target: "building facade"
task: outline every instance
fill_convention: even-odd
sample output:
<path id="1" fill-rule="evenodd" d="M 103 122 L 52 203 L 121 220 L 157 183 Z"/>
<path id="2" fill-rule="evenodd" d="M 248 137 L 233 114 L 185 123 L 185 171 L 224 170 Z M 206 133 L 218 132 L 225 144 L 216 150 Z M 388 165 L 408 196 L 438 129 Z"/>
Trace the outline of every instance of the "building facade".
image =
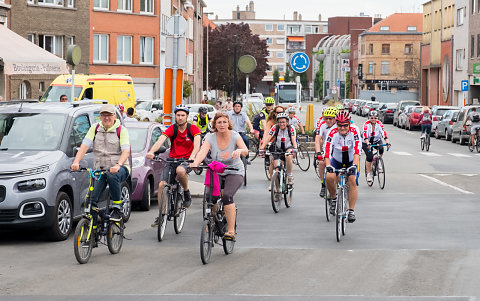
<path id="1" fill-rule="evenodd" d="M 468 104 L 473 103 L 478 104 L 480 99 L 480 26 L 480 2 L 475 0 L 470 0 L 470 8 L 468 9 L 469 19 L 469 41 L 470 47 L 468 55 L 469 56 L 468 65 L 468 72 L 470 84 L 470 90 L 468 94 Z"/>
<path id="2" fill-rule="evenodd" d="M 452 54 L 453 56 L 453 65 L 452 63 L 453 75 L 452 81 L 453 87 L 453 95 L 452 104 L 458 106 L 463 106 L 469 103 L 469 91 L 462 92 L 461 85 L 462 80 L 469 80 L 469 75 L 468 71 L 469 63 L 468 51 L 469 47 L 469 34 L 470 6 L 470 0 L 455 0 L 455 18 L 454 41 L 453 45 L 454 49 Z"/>

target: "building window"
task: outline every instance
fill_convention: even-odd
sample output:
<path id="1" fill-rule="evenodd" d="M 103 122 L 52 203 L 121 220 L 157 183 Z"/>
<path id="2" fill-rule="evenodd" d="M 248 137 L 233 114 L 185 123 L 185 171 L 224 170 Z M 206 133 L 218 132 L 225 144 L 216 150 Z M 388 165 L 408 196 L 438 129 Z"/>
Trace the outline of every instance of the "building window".
<path id="1" fill-rule="evenodd" d="M 457 10 L 457 26 L 463 25 L 464 24 L 465 8 L 463 7 L 458 9 Z"/>
<path id="2" fill-rule="evenodd" d="M 373 74 L 373 70 L 374 64 L 373 62 L 369 62 L 368 72 L 369 74 Z"/>
<path id="3" fill-rule="evenodd" d="M 73 37 L 68 37 L 67 40 L 67 46 L 74 45 L 75 43 L 75 38 Z"/>
<path id="4" fill-rule="evenodd" d="M 154 12 L 154 1 L 152 0 L 141 0 L 140 5 L 140 12 L 146 13 L 150 13 L 153 14 Z"/>
<path id="5" fill-rule="evenodd" d="M 285 44 L 285 38 L 277 38 L 277 44 L 281 45 Z"/>
<path id="6" fill-rule="evenodd" d="M 389 31 L 389 26 L 381 26 L 380 29 L 380 31 Z"/>
<path id="7" fill-rule="evenodd" d="M 272 56 L 272 51 L 268 50 L 268 54 L 267 58 L 272 58 L 273 54 Z"/>
<path id="8" fill-rule="evenodd" d="M 271 72 L 273 70 L 271 65 L 267 65 L 267 71 Z"/>
<path id="9" fill-rule="evenodd" d="M 456 51 L 456 70 L 463 70 L 463 63 L 465 50 L 463 49 L 459 49 L 457 50 Z"/>
<path id="10" fill-rule="evenodd" d="M 471 35 L 471 41 L 470 45 L 471 53 L 471 57 L 473 60 L 474 56 L 474 52 L 475 48 L 474 50 L 475 42 L 475 36 L 473 35 Z"/>
<path id="11" fill-rule="evenodd" d="M 405 44 L 405 54 L 412 54 L 413 52 L 413 44 Z"/>
<path id="12" fill-rule="evenodd" d="M 63 57 L 63 36 L 40 35 L 39 35 L 39 46 L 44 49 L 60 57 Z"/>
<path id="13" fill-rule="evenodd" d="M 127 11 L 131 12 L 132 10 L 132 4 L 131 0 L 118 0 L 117 9 L 119 11 Z"/>
<path id="14" fill-rule="evenodd" d="M 312 27 L 312 33 L 317 34 L 319 33 L 319 27 L 314 25 Z"/>
<path id="15" fill-rule="evenodd" d="M 288 25 L 287 28 L 287 34 L 290 35 L 295 35 L 300 33 L 301 31 L 301 25 Z"/>
<path id="16" fill-rule="evenodd" d="M 93 51 L 93 61 L 99 63 L 103 63 L 108 62 L 109 58 L 108 53 L 109 55 L 109 35 L 101 34 L 94 34 Z"/>
<path id="17" fill-rule="evenodd" d="M 373 44 L 369 44 L 369 50 L 368 54 L 373 55 L 374 51 Z"/>
<path id="18" fill-rule="evenodd" d="M 35 43 L 35 34 L 27 34 L 27 40 L 28 40 L 33 43 Z"/>
<path id="19" fill-rule="evenodd" d="M 304 30 L 305 30 L 305 34 L 309 34 L 312 33 L 312 26 L 310 25 L 305 25 Z"/>
<path id="20" fill-rule="evenodd" d="M 109 9 L 109 0 L 94 0 L 94 8 L 103 9 Z"/>
<path id="21" fill-rule="evenodd" d="M 144 63 L 153 64 L 154 43 L 152 42 L 155 40 L 151 37 L 140 37 L 140 63 Z"/>
<path id="22" fill-rule="evenodd" d="M 406 77 L 410 77 L 408 76 L 412 75 L 413 71 L 413 61 L 405 61 L 404 64 L 404 76 Z"/>
<path id="23" fill-rule="evenodd" d="M 407 31 L 411 31 L 416 32 L 417 31 L 417 27 L 415 26 L 408 26 L 407 29 Z"/>
<path id="24" fill-rule="evenodd" d="M 34 0 L 27 0 L 27 3 L 30 4 L 34 4 Z M 1 3 L 2 1 L 0 0 L 0 1 Z M 5 2 L 3 2 L 3 3 L 4 3 Z"/>
<path id="25" fill-rule="evenodd" d="M 278 64 L 277 69 L 279 72 L 284 72 L 285 70 L 285 66 L 283 65 L 279 65 Z"/>
<path id="26" fill-rule="evenodd" d="M 266 40 L 267 44 L 273 44 L 273 39 L 269 37 L 267 37 Z"/>
<path id="27" fill-rule="evenodd" d="M 277 31 L 284 31 L 285 29 L 285 25 L 283 24 L 277 24 Z"/>
<path id="28" fill-rule="evenodd" d="M 476 0 L 472 0 L 471 3 L 472 3 L 471 8 L 472 6 L 472 14 L 475 14 L 476 10 Z"/>
<path id="29" fill-rule="evenodd" d="M 56 5 L 60 6 L 64 6 L 64 0 L 38 0 L 38 4 Z"/>
<path id="30" fill-rule="evenodd" d="M 67 7 L 73 8 L 74 6 L 74 0 L 68 0 L 67 5 L 69 6 Z"/>
<path id="31" fill-rule="evenodd" d="M 39 92 L 41 92 L 45 91 L 45 82 L 41 81 L 39 83 Z"/>
<path id="32" fill-rule="evenodd" d="M 132 37 L 130 36 L 119 36 L 121 35 L 117 36 L 117 63 L 132 63 Z"/>
<path id="33" fill-rule="evenodd" d="M 382 69 L 382 75 L 387 75 L 389 74 L 389 70 L 390 64 L 389 62 L 383 62 L 381 63 Z"/>
<path id="34" fill-rule="evenodd" d="M 390 44 L 382 44 L 382 54 L 390 54 Z"/>
<path id="35" fill-rule="evenodd" d="M 265 24 L 265 31 L 273 31 L 273 24 Z"/>
<path id="36" fill-rule="evenodd" d="M 187 74 L 193 74 L 193 54 L 188 54 L 187 57 Z"/>
<path id="37" fill-rule="evenodd" d="M 240 14 L 241 13 L 237 12 L 237 17 L 238 21 L 240 18 Z"/>
<path id="38" fill-rule="evenodd" d="M 284 52 L 283 51 L 279 51 L 276 53 L 276 57 L 279 58 L 284 58 Z"/>

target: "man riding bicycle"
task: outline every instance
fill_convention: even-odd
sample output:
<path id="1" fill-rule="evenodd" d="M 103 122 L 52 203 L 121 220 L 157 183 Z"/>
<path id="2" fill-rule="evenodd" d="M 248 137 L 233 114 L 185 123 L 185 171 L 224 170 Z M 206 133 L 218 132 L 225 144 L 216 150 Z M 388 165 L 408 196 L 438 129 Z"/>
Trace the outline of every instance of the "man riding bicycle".
<path id="1" fill-rule="evenodd" d="M 259 149 L 259 153 L 263 154 L 265 146 L 270 142 L 275 141 L 274 146 L 275 152 L 294 153 L 294 155 L 297 151 L 297 144 L 296 139 L 295 130 L 292 126 L 288 124 L 288 117 L 287 113 L 277 113 L 277 124 L 273 125 L 269 132 L 263 141 Z M 287 185 L 293 185 L 294 181 L 292 172 L 293 166 L 292 156 L 285 156 L 285 154 L 280 155 L 278 154 L 274 154 L 274 167 L 277 163 L 277 160 L 281 160 L 286 163 L 287 175 Z"/>
<path id="2" fill-rule="evenodd" d="M 120 125 L 120 121 L 116 119 L 116 114 L 115 107 L 109 103 L 101 107 L 100 112 L 100 122 L 92 125 L 84 138 L 80 147 L 71 166 L 72 170 L 76 171 L 80 169 L 79 163 L 88 151 L 90 147 L 93 147 L 95 169 L 105 169 L 109 171 L 105 176 L 99 178 L 94 187 L 92 195 L 91 214 L 95 222 L 98 212 L 98 202 L 108 182 L 109 187 L 109 191 L 112 198 L 113 207 L 121 210 L 122 206 L 121 193 L 121 183 L 125 181 L 130 173 L 130 169 L 128 160 L 130 155 L 130 145 L 128 132 L 126 128 Z"/>
<path id="3" fill-rule="evenodd" d="M 295 128 L 296 129 L 300 129 L 303 136 L 305 133 L 304 128 L 299 119 L 295 114 L 296 112 L 295 108 L 292 107 L 287 110 L 289 119 L 289 124 Z"/>
<path id="4" fill-rule="evenodd" d="M 327 188 L 331 196 L 330 214 L 335 214 L 336 200 L 336 183 L 337 177 L 335 173 L 335 169 L 347 168 L 349 188 L 349 205 L 348 222 L 353 223 L 356 219 L 354 210 L 358 195 L 356 180 L 356 176 L 359 164 L 360 154 L 360 137 L 358 128 L 350 123 L 351 117 L 348 112 L 343 111 L 336 115 L 336 122 L 337 128 L 332 129 L 328 134 L 325 149 L 325 159 L 327 176 L 326 180 Z"/>
<path id="5" fill-rule="evenodd" d="M 335 118 L 338 112 L 338 110 L 334 107 L 328 107 L 323 113 L 323 119 L 325 122 L 320 124 L 315 131 L 315 150 L 317 157 L 318 161 L 318 165 L 319 175 L 321 175 L 321 182 L 322 186 L 320 194 L 321 198 L 325 196 L 326 187 L 323 176 L 325 171 L 326 164 L 324 158 L 324 148 L 326 141 L 327 135 L 331 129 L 336 128 L 336 123 Z"/>
<path id="6" fill-rule="evenodd" d="M 465 127 L 467 121 L 470 120 L 472 121 L 470 129 L 471 137 L 471 145 L 474 145 L 475 135 L 480 128 L 480 114 L 477 112 L 475 107 L 472 107 L 467 115 L 467 117 L 463 125 Z"/>
<path id="7" fill-rule="evenodd" d="M 174 111 L 175 117 L 175 124 L 167 128 L 158 139 L 147 154 L 145 158 L 154 159 L 154 154 L 163 144 L 168 137 L 171 142 L 171 146 L 169 154 L 169 158 L 180 158 L 193 160 L 200 148 L 200 135 L 201 137 L 200 129 L 195 125 L 190 124 L 187 122 L 189 110 L 185 105 L 181 104 L 176 106 Z M 184 204 L 187 209 L 191 204 L 191 197 L 188 185 L 188 175 L 192 170 L 187 162 L 185 162 L 178 165 L 175 170 L 176 177 L 184 189 Z M 160 207 L 161 201 L 161 194 L 164 186 L 168 180 L 169 168 L 174 168 L 174 166 L 169 166 L 168 168 L 164 168 L 159 186 L 158 195 L 158 202 Z M 158 216 L 152 225 L 152 227 L 157 227 L 159 223 Z"/>
<path id="8" fill-rule="evenodd" d="M 253 128 L 255 131 L 255 138 L 260 141 L 263 139 L 264 134 L 264 130 L 266 127 L 266 121 L 268 117 L 268 116 L 272 111 L 274 107 L 275 101 L 272 97 L 268 97 L 264 99 L 264 101 L 265 107 L 254 117 L 253 122 Z"/>
<path id="9" fill-rule="evenodd" d="M 243 140 L 248 150 L 249 147 L 249 140 L 246 134 L 246 126 L 248 126 L 251 134 L 254 134 L 254 130 L 252 124 L 249 119 L 245 112 L 242 112 L 243 103 L 240 101 L 235 101 L 233 106 L 233 110 L 228 112 L 229 118 L 233 125 L 233 130 L 239 133 Z M 250 165 L 250 160 L 246 162 Z M 248 160 L 248 153 L 247 158 Z"/>
<path id="10" fill-rule="evenodd" d="M 377 145 L 382 144 L 382 138 L 384 139 L 386 144 L 389 145 L 389 141 L 387 137 L 387 134 L 382 123 L 378 119 L 378 111 L 370 111 L 369 114 L 369 119 L 364 123 L 363 132 L 363 139 L 362 148 L 366 155 L 366 161 L 367 181 L 369 184 L 373 183 L 372 165 L 373 157 L 370 145 Z M 375 146 L 379 151 L 380 156 L 382 156 L 384 152 L 384 146 Z"/>
<path id="11" fill-rule="evenodd" d="M 200 130 L 201 134 L 202 137 L 206 135 L 206 133 L 208 133 L 209 118 L 207 114 L 208 110 L 207 107 L 203 106 L 198 109 L 198 114 L 196 114 L 193 118 L 193 124 L 197 126 Z"/>

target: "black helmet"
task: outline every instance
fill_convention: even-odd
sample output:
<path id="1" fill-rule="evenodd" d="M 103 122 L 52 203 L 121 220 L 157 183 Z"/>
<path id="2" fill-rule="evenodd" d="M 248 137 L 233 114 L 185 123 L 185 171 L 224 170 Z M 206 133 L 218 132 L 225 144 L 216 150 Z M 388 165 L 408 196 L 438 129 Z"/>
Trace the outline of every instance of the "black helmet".
<path id="1" fill-rule="evenodd" d="M 198 111 L 199 113 L 206 114 L 208 111 L 207 107 L 203 106 L 199 108 Z"/>
<path id="2" fill-rule="evenodd" d="M 236 104 L 240 104 L 242 108 L 243 106 L 243 105 L 242 101 L 236 100 L 233 104 L 234 107 Z"/>

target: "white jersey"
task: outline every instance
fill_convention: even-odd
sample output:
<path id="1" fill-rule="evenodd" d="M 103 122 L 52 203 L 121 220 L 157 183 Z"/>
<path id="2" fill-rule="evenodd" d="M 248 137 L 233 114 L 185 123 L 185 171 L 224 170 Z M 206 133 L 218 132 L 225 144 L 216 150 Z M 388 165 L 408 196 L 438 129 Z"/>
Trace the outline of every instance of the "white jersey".
<path id="1" fill-rule="evenodd" d="M 372 140 L 373 137 L 373 142 L 379 141 L 382 138 L 387 139 L 387 134 L 382 123 L 381 122 L 377 120 L 374 128 L 373 125 L 370 120 L 369 120 L 364 123 L 363 132 L 363 139 L 366 140 Z"/>
<path id="2" fill-rule="evenodd" d="M 295 116 L 291 118 L 289 116 L 289 124 L 296 128 L 297 129 L 299 128 L 299 124 L 301 124 L 300 119 L 299 121 L 298 117 Z"/>
<path id="3" fill-rule="evenodd" d="M 332 129 L 337 128 L 336 123 L 334 124 L 330 127 L 328 127 L 326 123 L 323 123 L 317 131 L 317 133 L 316 134 L 321 136 L 322 140 L 322 150 L 325 149 L 326 143 L 327 138 L 328 134 Z"/>
<path id="4" fill-rule="evenodd" d="M 343 136 L 338 132 L 338 128 L 331 129 L 327 137 L 325 147 L 325 158 L 335 159 L 337 162 L 345 164 L 352 162 L 355 154 L 360 155 L 360 149 L 359 145 L 360 141 L 359 129 L 355 126 L 351 126 L 349 131 L 347 135 Z M 343 162 L 345 157 L 350 162 Z"/>
<path id="5" fill-rule="evenodd" d="M 275 134 L 276 134 L 278 125 L 273 125 L 269 132 L 269 135 L 273 136 L 276 140 L 274 145 L 278 148 L 276 149 L 281 149 L 281 145 L 283 141 L 285 148 L 285 150 L 289 148 L 293 148 L 292 140 L 296 139 L 294 127 L 289 125 L 283 130 L 279 128 L 276 137 Z"/>

